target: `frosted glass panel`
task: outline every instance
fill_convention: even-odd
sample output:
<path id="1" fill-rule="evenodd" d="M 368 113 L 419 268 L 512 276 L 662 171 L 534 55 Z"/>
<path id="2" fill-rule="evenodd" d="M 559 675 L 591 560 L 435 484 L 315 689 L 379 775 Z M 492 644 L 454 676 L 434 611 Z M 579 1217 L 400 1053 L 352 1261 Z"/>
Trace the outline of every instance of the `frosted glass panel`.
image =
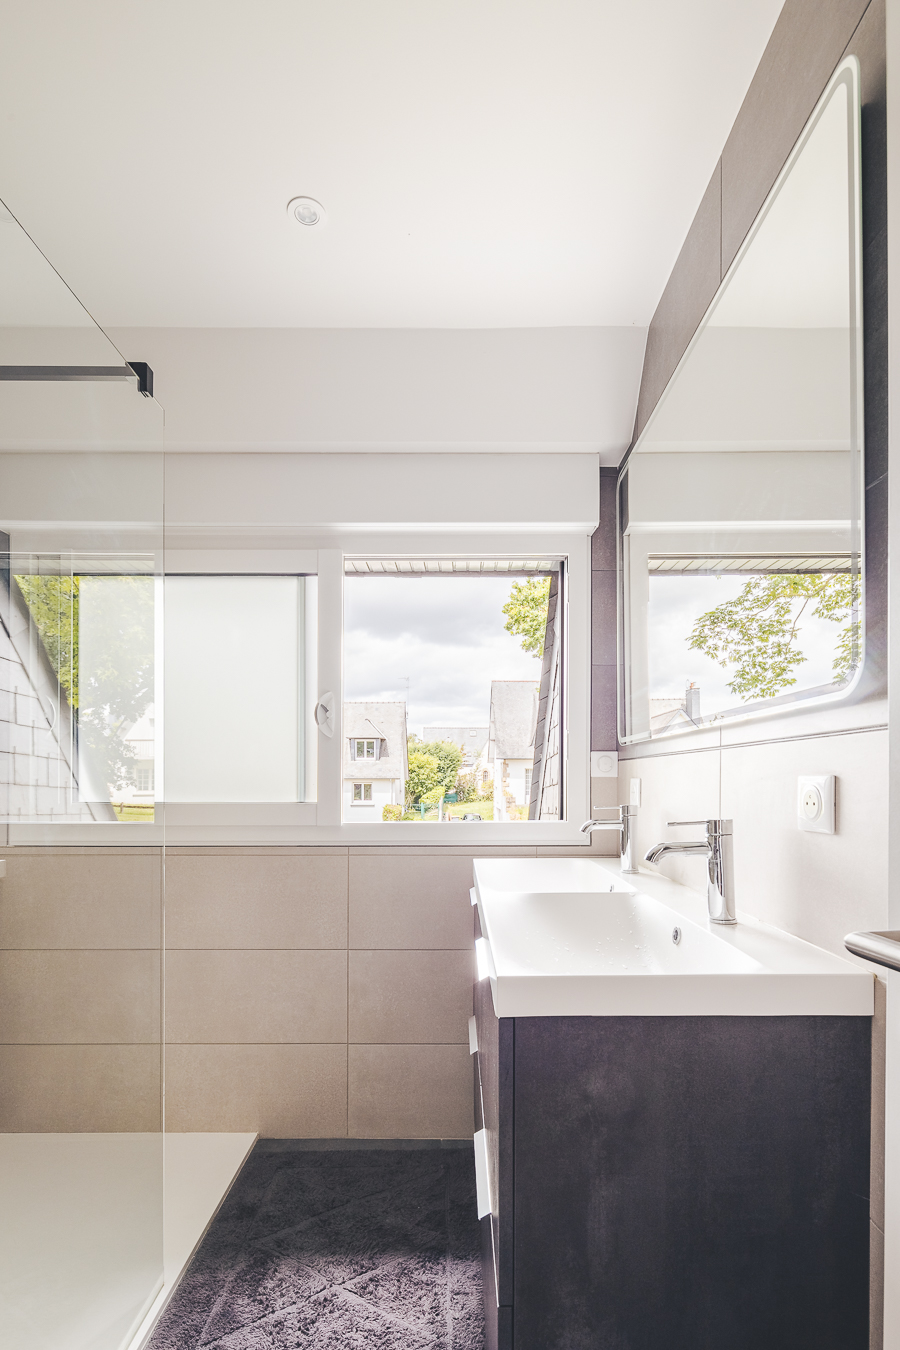
<path id="1" fill-rule="evenodd" d="M 165 615 L 164 796 L 171 802 L 282 802 L 302 799 L 302 767 L 303 578 L 258 576 L 168 576 L 165 580 Z"/>

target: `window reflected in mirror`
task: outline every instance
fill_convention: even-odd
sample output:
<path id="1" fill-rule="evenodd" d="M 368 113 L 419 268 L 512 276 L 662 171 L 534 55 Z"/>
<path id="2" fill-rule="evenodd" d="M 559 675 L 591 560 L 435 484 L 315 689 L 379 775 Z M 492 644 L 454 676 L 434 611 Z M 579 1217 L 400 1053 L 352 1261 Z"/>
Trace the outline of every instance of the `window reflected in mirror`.
<path id="1" fill-rule="evenodd" d="M 620 737 L 624 742 L 680 732 L 802 700 L 842 697 L 851 689 L 862 660 L 862 364 L 859 237 L 859 92 L 855 58 L 838 69 L 627 462 L 619 483 L 622 687 L 620 691 Z"/>

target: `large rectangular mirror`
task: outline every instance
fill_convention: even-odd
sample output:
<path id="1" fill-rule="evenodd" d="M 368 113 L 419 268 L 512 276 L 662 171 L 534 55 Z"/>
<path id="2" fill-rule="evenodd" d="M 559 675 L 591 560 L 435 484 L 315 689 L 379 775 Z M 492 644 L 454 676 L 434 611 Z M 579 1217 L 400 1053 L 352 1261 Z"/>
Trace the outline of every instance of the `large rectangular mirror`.
<path id="1" fill-rule="evenodd" d="M 687 731 L 725 719 L 764 713 L 788 702 L 846 698 L 858 676 L 862 655 L 862 458 L 863 436 L 858 65 L 852 57 L 841 65 L 826 90 L 621 473 L 619 483 L 620 607 L 620 740 L 624 743 Z"/>

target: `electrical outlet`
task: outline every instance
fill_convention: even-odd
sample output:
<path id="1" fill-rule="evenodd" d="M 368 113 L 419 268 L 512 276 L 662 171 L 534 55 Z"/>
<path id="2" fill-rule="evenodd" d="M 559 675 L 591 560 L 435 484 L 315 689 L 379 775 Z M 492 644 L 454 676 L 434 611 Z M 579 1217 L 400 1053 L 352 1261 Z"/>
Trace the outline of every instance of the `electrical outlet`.
<path id="1" fill-rule="evenodd" d="M 803 831 L 831 834 L 835 833 L 835 775 L 820 775 L 798 777 L 798 797 L 797 818 L 798 828 Z"/>
<path id="2" fill-rule="evenodd" d="M 629 804 L 637 807 L 641 806 L 641 778 L 630 778 L 630 791 Z"/>

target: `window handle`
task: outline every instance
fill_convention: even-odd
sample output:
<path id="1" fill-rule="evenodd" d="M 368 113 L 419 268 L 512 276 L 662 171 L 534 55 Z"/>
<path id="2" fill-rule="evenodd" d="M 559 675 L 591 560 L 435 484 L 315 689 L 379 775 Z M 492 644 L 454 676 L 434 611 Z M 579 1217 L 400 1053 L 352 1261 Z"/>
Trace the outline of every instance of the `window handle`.
<path id="1" fill-rule="evenodd" d="M 335 702 L 333 693 L 329 691 L 322 694 L 317 702 L 314 714 L 316 723 L 320 731 L 329 738 L 333 736 L 334 730 L 334 722 Z"/>

